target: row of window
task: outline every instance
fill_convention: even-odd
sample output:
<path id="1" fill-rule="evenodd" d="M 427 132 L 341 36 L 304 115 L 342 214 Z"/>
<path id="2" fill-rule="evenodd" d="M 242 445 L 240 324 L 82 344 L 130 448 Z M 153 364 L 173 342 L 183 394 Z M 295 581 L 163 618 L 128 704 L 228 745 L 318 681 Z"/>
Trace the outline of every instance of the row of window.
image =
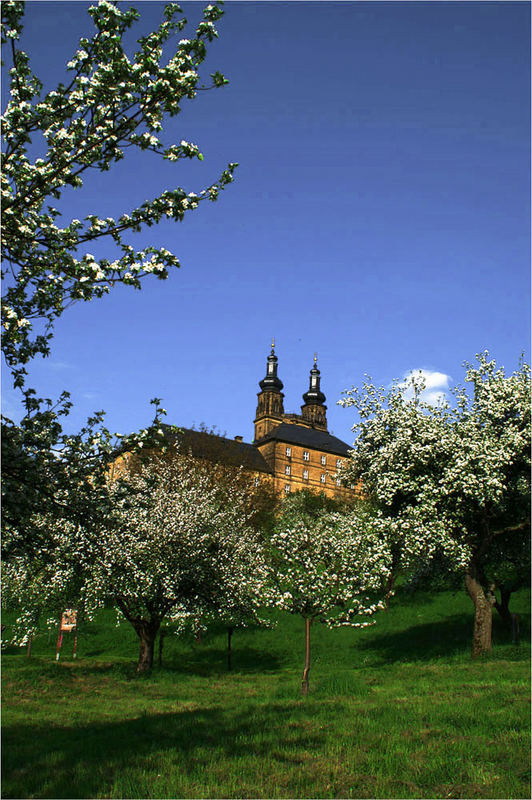
<path id="1" fill-rule="evenodd" d="M 324 484 L 326 483 L 326 478 L 327 478 L 326 474 L 321 474 L 320 478 L 320 482 Z M 308 480 L 309 476 L 307 470 L 303 470 L 303 480 Z M 285 484 L 285 492 L 290 492 L 290 484 Z M 337 477 L 335 480 L 337 486 L 341 486 L 341 480 Z"/>
<path id="2" fill-rule="evenodd" d="M 310 461 L 310 451 L 303 451 L 303 461 Z M 292 448 L 288 446 L 286 448 L 286 456 L 291 458 L 292 454 Z M 321 464 L 325 466 L 327 462 L 326 456 L 321 454 L 320 460 Z M 339 468 L 342 466 L 342 460 L 337 458 L 336 463 L 336 467 Z"/>

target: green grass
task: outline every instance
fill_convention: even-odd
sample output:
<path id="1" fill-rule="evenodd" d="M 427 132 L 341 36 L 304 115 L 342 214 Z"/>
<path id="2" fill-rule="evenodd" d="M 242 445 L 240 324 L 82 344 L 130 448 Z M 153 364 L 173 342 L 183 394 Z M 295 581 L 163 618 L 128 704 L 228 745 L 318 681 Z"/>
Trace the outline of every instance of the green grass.
<path id="1" fill-rule="evenodd" d="M 61 663 L 54 663 L 55 640 L 44 635 L 35 641 L 32 659 L 26 659 L 24 650 L 6 649 L 3 659 L 3 798 L 164 798 L 207 797 L 510 798 L 530 798 L 529 745 L 529 593 L 515 596 L 514 608 L 521 616 L 521 644 L 516 648 L 496 618 L 493 656 L 481 662 L 470 661 L 472 614 L 469 600 L 461 593 L 446 592 L 436 595 L 399 595 L 373 628 L 331 630 L 313 625 L 310 697 L 300 697 L 304 639 L 303 621 L 281 615 L 276 629 L 238 631 L 233 638 L 233 672 L 226 672 L 223 631 L 211 631 L 201 644 L 167 638 L 163 665 L 147 677 L 135 678 L 136 635 L 126 623 L 116 629 L 114 613 L 105 611 L 80 637 L 77 661 L 70 660 L 71 640 L 65 637 Z"/>

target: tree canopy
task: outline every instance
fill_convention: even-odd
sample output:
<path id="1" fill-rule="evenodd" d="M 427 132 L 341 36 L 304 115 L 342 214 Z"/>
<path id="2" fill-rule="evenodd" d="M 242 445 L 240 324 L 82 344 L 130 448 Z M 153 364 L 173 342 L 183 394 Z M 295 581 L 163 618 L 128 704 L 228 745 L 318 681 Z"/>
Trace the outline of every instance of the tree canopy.
<path id="1" fill-rule="evenodd" d="M 423 402 L 423 376 L 412 375 L 408 387 L 402 382 L 396 382 L 391 389 L 377 388 L 369 380 L 362 388 L 349 390 L 340 404 L 358 409 L 360 420 L 353 428 L 358 433 L 351 460 L 346 462 L 344 476 L 347 481 L 361 480 L 366 493 L 378 508 L 375 523 L 388 537 L 393 551 L 395 568 L 414 574 L 431 563 L 464 573 L 467 590 L 475 606 L 474 656 L 491 648 L 492 577 L 489 573 L 490 554 L 497 543 L 504 543 L 509 559 L 514 549 L 522 553 L 523 539 L 530 533 L 530 367 L 523 362 L 510 376 L 485 353 L 478 354 L 476 365 L 466 365 L 465 385 L 454 389 L 454 406 L 442 400 L 436 406 Z M 407 387 L 413 396 L 409 400 L 405 395 Z"/>

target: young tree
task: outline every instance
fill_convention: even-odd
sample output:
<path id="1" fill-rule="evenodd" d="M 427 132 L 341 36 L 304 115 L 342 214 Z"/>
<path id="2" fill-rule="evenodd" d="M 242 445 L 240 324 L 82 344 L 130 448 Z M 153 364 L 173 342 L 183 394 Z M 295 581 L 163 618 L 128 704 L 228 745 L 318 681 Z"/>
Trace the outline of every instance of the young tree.
<path id="1" fill-rule="evenodd" d="M 364 516 L 353 512 L 343 514 L 336 512 L 310 514 L 287 507 L 286 516 L 282 515 L 271 538 L 273 570 L 273 580 L 277 588 L 276 607 L 303 616 L 305 624 L 305 664 L 302 682 L 302 693 L 307 696 L 309 687 L 311 623 L 316 619 L 330 626 L 349 625 L 355 627 L 363 627 L 371 624 L 368 618 L 384 606 L 383 589 L 390 570 L 390 556 L 385 541 L 369 527 Z"/>
<path id="2" fill-rule="evenodd" d="M 251 596 L 259 592 L 261 577 L 260 562 L 252 571 L 250 553 L 255 551 L 260 561 L 260 547 L 256 533 L 249 523 L 251 513 L 247 494 L 237 482 L 221 484 L 212 479 L 212 474 L 200 463 L 174 451 L 134 467 L 128 479 L 129 493 L 120 495 L 120 483 L 110 486 L 111 497 L 116 494 L 117 501 L 109 530 L 100 536 L 92 555 L 93 564 L 86 585 L 87 597 L 106 597 L 115 604 L 137 633 L 141 643 L 137 671 L 144 672 L 152 667 L 155 637 L 163 620 L 198 605 L 202 608 L 221 608 L 241 582 Z"/>
<path id="3" fill-rule="evenodd" d="M 492 607 L 494 599 L 487 567 L 494 544 L 504 542 L 508 558 L 515 551 L 522 551 L 522 538 L 530 533 L 530 368 L 524 363 L 509 377 L 485 352 L 477 356 L 477 366 L 467 366 L 465 380 L 469 387 L 455 389 L 456 404 L 453 408 L 443 401 L 434 407 L 421 399 L 424 385 L 421 375 L 411 378 L 412 400 L 405 399 L 406 385 L 397 383 L 390 390 L 380 389 L 368 381 L 361 390 L 352 389 L 340 403 L 358 410 L 361 421 L 353 428 L 358 434 L 351 460 L 346 464 L 344 476 L 347 481 L 362 480 L 364 491 L 379 509 L 375 524 L 387 533 L 394 556 L 394 566 L 412 574 L 435 562 L 463 572 L 467 591 L 474 605 L 475 617 L 472 654 L 476 656 L 491 650 Z"/>

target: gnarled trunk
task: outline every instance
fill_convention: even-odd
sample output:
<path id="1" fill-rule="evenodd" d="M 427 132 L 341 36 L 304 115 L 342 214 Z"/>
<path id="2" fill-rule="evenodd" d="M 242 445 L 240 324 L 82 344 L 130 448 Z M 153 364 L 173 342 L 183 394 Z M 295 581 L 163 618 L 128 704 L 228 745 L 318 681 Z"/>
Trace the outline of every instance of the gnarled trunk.
<path id="1" fill-rule="evenodd" d="M 466 574 L 466 589 L 474 605 L 475 614 L 472 649 L 472 657 L 475 658 L 481 655 L 491 652 L 492 644 L 492 611 L 493 597 L 488 597 L 481 584 L 477 578 L 474 569 Z"/>
<path id="2" fill-rule="evenodd" d="M 136 672 L 138 674 L 146 672 L 152 669 L 153 665 L 155 640 L 160 625 L 160 621 L 147 622 L 143 620 L 139 620 L 132 623 L 140 640 L 139 657 Z"/>
<path id="3" fill-rule="evenodd" d="M 310 658 L 310 627 L 313 619 L 308 617 L 305 620 L 305 665 L 302 682 L 302 693 L 304 696 L 308 696 L 309 684 Z"/>

